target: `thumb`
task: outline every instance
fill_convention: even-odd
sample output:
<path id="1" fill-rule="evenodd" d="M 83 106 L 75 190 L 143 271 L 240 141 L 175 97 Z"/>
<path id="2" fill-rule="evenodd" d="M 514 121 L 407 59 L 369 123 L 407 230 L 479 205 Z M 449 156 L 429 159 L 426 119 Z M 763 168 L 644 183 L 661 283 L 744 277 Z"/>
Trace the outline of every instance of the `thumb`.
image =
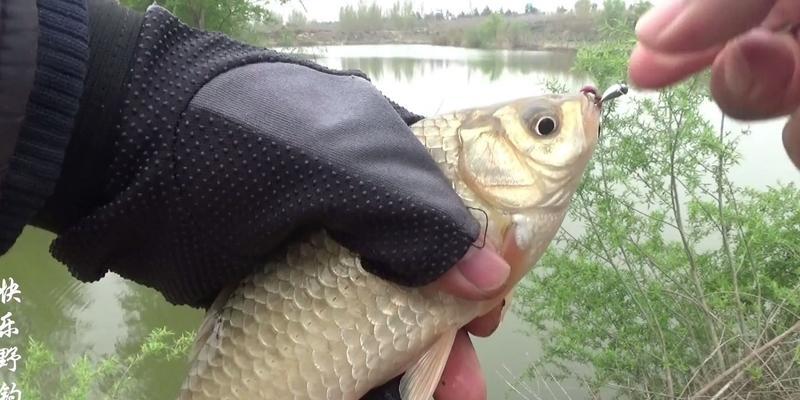
<path id="1" fill-rule="evenodd" d="M 723 111 L 735 118 L 747 120 L 771 118 L 788 115 L 800 105 L 800 44 L 792 35 L 784 33 L 776 33 L 763 29 L 757 29 L 734 41 L 721 52 L 712 68 L 713 74 L 711 85 L 712 94 Z"/>
<path id="2" fill-rule="evenodd" d="M 511 272 L 511 266 L 491 248 L 487 247 L 482 249 L 471 248 L 463 259 L 446 273 L 433 285 L 434 289 L 441 290 L 455 296 L 470 300 L 485 300 L 494 298 L 504 289 Z"/>

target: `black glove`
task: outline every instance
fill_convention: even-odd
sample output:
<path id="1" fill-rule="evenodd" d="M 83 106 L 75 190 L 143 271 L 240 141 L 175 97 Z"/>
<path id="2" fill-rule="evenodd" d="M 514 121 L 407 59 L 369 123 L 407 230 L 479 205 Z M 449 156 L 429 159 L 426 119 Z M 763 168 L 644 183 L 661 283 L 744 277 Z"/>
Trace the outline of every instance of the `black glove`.
<path id="1" fill-rule="evenodd" d="M 456 263 L 479 235 L 479 226 L 461 202 L 442 173 L 407 126 L 421 119 L 387 100 L 360 73 L 331 71 L 310 62 L 236 43 L 222 36 L 189 29 L 163 9 L 152 6 L 143 18 L 109 3 L 95 8 L 91 36 L 92 62 L 76 128 L 56 192 L 35 222 L 59 234 L 51 250 L 81 281 L 95 281 L 110 271 L 162 292 L 170 303 L 207 306 L 222 288 L 258 269 L 290 239 L 324 227 L 339 242 L 361 255 L 367 270 L 399 284 L 415 286 L 430 283 Z"/>

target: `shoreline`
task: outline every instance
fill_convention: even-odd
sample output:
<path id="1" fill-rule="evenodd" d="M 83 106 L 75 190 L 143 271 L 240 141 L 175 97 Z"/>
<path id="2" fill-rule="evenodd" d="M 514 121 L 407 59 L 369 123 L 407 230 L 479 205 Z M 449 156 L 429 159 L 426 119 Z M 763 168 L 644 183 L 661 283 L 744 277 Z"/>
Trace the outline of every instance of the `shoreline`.
<path id="1" fill-rule="evenodd" d="M 429 37 L 425 39 L 421 38 L 393 37 L 395 32 L 389 31 L 365 33 L 363 37 L 332 39 L 322 40 L 306 32 L 296 37 L 295 41 L 289 43 L 272 40 L 266 42 L 268 46 L 291 47 L 312 47 L 345 46 L 388 45 L 422 45 L 463 48 L 482 50 L 536 51 L 575 53 L 583 47 L 592 43 L 591 41 L 566 43 L 534 43 L 511 46 L 501 46 L 479 47 L 439 42 Z"/>
<path id="2" fill-rule="evenodd" d="M 542 51 L 577 52 L 580 48 L 603 40 L 594 16 L 580 17 L 573 15 L 530 15 L 500 16 L 496 15 L 485 17 L 470 17 L 446 21 L 422 21 L 416 26 L 403 29 L 381 27 L 362 29 L 349 28 L 338 23 L 310 23 L 300 26 L 285 25 L 261 32 L 261 36 L 269 46 L 293 47 L 351 45 L 432 45 L 491 50 L 519 50 Z"/>

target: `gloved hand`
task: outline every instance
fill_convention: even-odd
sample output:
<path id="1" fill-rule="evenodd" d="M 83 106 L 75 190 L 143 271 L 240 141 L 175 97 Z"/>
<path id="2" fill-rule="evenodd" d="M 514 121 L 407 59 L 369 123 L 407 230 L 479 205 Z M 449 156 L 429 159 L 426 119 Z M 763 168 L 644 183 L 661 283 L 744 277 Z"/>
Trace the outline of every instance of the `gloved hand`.
<path id="1" fill-rule="evenodd" d="M 129 58 L 90 65 L 89 76 L 100 79 L 89 86 L 57 192 L 37 221 L 59 234 L 51 250 L 81 281 L 96 281 L 110 270 L 161 292 L 174 304 L 208 305 L 223 286 L 237 281 L 264 264 L 288 240 L 309 230 L 324 228 L 339 242 L 360 254 L 368 271 L 399 284 L 419 286 L 431 283 L 460 260 L 480 234 L 478 225 L 407 125 L 421 119 L 385 99 L 368 80 L 351 72 L 336 72 L 280 54 L 239 44 L 222 36 L 189 29 L 161 8 L 153 7 L 146 15 L 136 48 Z M 109 23 L 93 31 L 94 37 L 106 37 L 103 28 L 118 31 L 118 25 Z M 112 78 L 125 86 L 102 93 L 90 91 L 114 85 Z M 96 59 L 111 57 L 97 45 Z M 107 18 L 89 18 L 102 24 Z M 113 71 L 131 65 L 130 71 Z"/>

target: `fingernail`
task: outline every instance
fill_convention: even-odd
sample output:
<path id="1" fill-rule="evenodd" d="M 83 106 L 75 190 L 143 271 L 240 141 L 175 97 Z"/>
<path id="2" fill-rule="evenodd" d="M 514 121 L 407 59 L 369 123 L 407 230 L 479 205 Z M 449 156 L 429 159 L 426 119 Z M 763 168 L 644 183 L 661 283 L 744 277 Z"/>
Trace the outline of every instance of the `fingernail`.
<path id="1" fill-rule="evenodd" d="M 732 53 L 729 60 L 724 66 L 725 81 L 731 94 L 753 100 L 761 100 L 764 106 L 773 104 L 772 100 L 779 100 L 782 94 L 791 83 L 794 74 L 795 64 L 793 52 L 776 39 L 772 33 L 764 30 L 754 30 L 738 41 L 737 45 L 730 46 Z"/>
<path id="2" fill-rule="evenodd" d="M 638 20 L 635 30 L 637 37 L 644 42 L 648 44 L 654 44 L 659 41 L 672 23 L 686 8 L 686 0 L 675 0 L 667 3 L 658 5 L 647 12 Z"/>
<path id="3" fill-rule="evenodd" d="M 734 46 L 729 62 L 725 65 L 724 74 L 724 79 L 727 87 L 731 95 L 739 97 L 748 95 L 753 84 L 753 79 L 748 62 L 741 50 L 740 46 Z"/>
<path id="4" fill-rule="evenodd" d="M 473 248 L 467 254 L 462 262 L 459 263 L 458 270 L 464 277 L 468 281 L 480 291 L 491 292 L 499 289 L 504 286 L 510 275 L 510 266 L 504 259 L 494 252 L 486 249 L 482 250 Z"/>

